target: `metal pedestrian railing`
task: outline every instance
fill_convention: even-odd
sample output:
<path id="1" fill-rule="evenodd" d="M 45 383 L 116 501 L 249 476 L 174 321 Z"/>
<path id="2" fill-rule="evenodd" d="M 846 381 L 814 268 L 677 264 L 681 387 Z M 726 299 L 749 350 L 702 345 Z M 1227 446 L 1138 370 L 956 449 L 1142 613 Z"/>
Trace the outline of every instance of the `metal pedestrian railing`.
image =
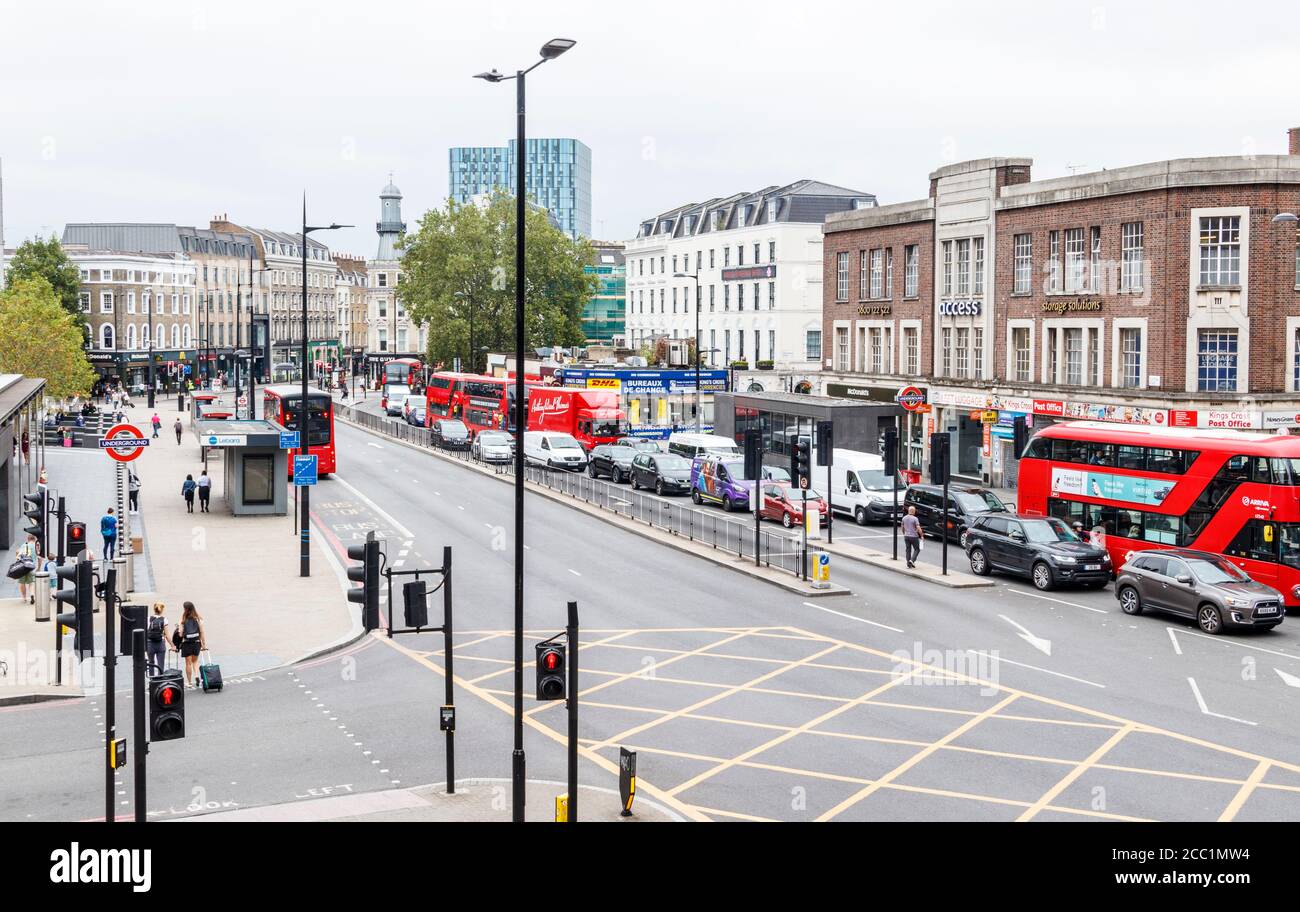
<path id="1" fill-rule="evenodd" d="M 753 514 L 727 514 L 719 508 L 701 510 L 688 500 L 680 505 L 634 490 L 627 484 L 618 484 L 586 474 L 526 464 L 524 477 L 527 481 L 635 521 L 739 557 L 754 560 L 757 546 L 759 564 L 797 575 L 802 573 L 802 536 L 799 530 L 759 528 L 756 544 Z M 335 403 L 336 416 L 368 430 L 423 447 L 434 448 L 432 430 Z M 473 461 L 470 449 L 438 449 L 442 454 L 468 462 Z M 514 475 L 514 463 L 492 465 L 498 474 Z M 814 543 L 809 544 L 809 555 L 821 549 Z"/>

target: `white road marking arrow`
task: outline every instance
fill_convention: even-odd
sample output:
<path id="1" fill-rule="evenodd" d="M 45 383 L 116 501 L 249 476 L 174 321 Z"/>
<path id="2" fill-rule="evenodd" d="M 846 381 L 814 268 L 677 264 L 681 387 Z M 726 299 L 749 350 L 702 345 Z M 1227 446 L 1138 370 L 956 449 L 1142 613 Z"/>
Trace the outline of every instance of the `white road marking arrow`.
<path id="1" fill-rule="evenodd" d="M 1279 669 L 1275 668 L 1275 671 L 1283 681 L 1286 684 L 1291 687 L 1300 688 L 1300 677 L 1290 674 Z"/>
<path id="2" fill-rule="evenodd" d="M 1051 656 L 1051 644 L 1050 640 L 1037 637 L 1030 633 L 1026 628 L 1004 615 L 999 615 L 999 617 L 1016 627 L 1020 632 L 1019 637 L 1046 655 Z"/>

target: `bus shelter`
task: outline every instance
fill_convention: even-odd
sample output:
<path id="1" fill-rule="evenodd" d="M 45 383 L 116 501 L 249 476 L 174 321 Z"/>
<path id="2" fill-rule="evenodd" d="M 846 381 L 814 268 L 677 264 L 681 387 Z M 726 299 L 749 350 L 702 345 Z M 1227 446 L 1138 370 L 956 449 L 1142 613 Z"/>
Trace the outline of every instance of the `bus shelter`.
<path id="1" fill-rule="evenodd" d="M 197 441 L 207 454 L 218 450 L 222 455 L 223 490 L 227 507 L 233 515 L 288 515 L 288 452 L 280 447 L 281 434 L 285 429 L 278 423 L 266 420 L 200 419 L 194 421 L 194 431 Z"/>

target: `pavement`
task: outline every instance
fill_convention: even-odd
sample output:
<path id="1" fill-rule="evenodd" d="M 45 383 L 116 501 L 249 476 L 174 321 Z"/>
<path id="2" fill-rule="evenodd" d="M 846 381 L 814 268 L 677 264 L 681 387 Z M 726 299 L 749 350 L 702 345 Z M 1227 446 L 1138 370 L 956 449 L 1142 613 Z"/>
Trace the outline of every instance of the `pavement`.
<path id="1" fill-rule="evenodd" d="M 143 535 L 144 552 L 135 559 L 135 590 L 128 603 L 164 603 L 169 624 L 178 620 L 183 602 L 192 600 L 203 617 L 212 656 L 227 676 L 251 675 L 347 643 L 361 634 L 359 613 L 343 598 L 347 583 L 338 559 L 314 540 L 311 545 L 311 577 L 300 577 L 298 538 L 292 515 L 279 517 L 233 516 L 226 505 L 221 456 L 209 455 L 208 470 L 213 482 L 211 513 L 187 513 L 180 490 L 187 473 L 197 478 L 204 468 L 202 451 L 189 427 L 189 415 L 177 413 L 175 397 L 158 398 L 156 410 L 163 423 L 162 434 L 131 464 L 141 481 L 140 512 L 130 517 L 133 535 Z M 10 673 L 0 678 L 0 703 L 81 694 L 80 689 L 52 685 L 51 624 L 35 622 L 33 609 L 14 598 L 0 598 L 0 657 L 9 656 Z M 98 520 L 115 495 L 112 459 L 100 450 L 50 448 L 47 466 L 50 487 L 66 497 L 70 516 L 86 521 L 90 550 L 99 557 L 103 543 L 98 534 Z M 127 410 L 126 419 L 149 436 L 151 412 L 140 398 L 136 408 Z M 185 429 L 178 446 L 171 425 L 180 416 Z M 98 654 L 102 654 L 102 622 L 96 614 Z M 65 660 L 71 649 L 71 639 L 65 641 Z"/>

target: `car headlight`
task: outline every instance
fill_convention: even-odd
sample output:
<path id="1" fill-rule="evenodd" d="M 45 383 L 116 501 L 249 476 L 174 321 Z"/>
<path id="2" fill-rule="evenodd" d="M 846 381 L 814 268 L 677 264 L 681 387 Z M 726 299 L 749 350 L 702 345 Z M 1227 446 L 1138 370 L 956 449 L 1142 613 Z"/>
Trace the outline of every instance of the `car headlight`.
<path id="1" fill-rule="evenodd" d="M 1225 597 L 1225 603 L 1229 606 L 1235 608 L 1245 608 L 1249 607 L 1251 603 L 1249 599 L 1227 596 L 1229 597 Z"/>
<path id="2" fill-rule="evenodd" d="M 1064 564 L 1075 564 L 1078 562 L 1076 558 L 1068 555 L 1053 555 L 1053 558 L 1056 562 Z"/>

